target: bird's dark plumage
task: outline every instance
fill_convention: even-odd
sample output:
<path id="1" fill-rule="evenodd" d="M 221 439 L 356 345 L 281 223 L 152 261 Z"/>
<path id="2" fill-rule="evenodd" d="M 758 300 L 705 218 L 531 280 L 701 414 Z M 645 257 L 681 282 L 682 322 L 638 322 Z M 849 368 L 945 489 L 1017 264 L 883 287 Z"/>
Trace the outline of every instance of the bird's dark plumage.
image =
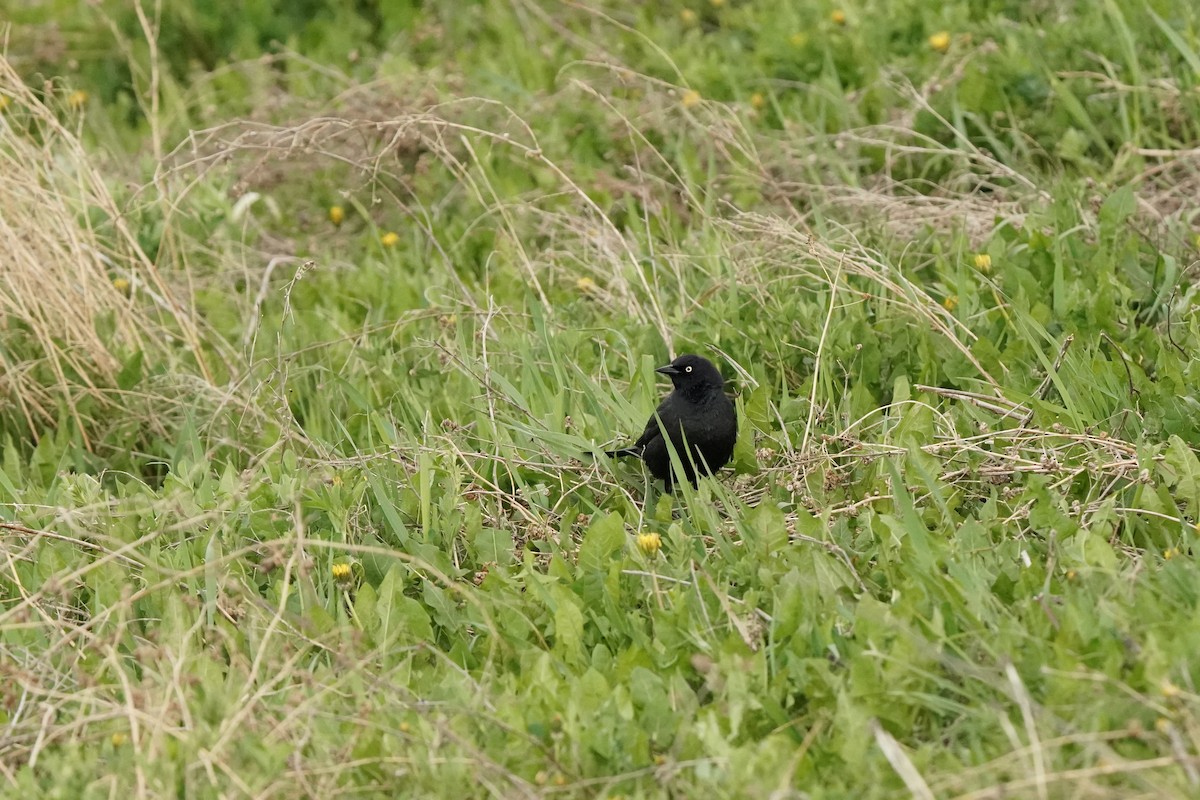
<path id="1" fill-rule="evenodd" d="M 664 430 L 682 463 L 683 477 L 695 486 L 698 477 L 714 473 L 728 463 L 732 455 L 737 436 L 737 419 L 734 405 L 724 392 L 724 380 L 715 366 L 705 358 L 695 355 L 682 355 L 656 372 L 670 376 L 675 390 L 664 399 L 648 422 L 642 436 L 630 447 L 607 452 L 609 457 L 636 456 L 643 459 L 653 476 L 664 481 L 665 491 L 671 491 L 677 476 L 672 473 L 669 448 L 663 436 Z"/>

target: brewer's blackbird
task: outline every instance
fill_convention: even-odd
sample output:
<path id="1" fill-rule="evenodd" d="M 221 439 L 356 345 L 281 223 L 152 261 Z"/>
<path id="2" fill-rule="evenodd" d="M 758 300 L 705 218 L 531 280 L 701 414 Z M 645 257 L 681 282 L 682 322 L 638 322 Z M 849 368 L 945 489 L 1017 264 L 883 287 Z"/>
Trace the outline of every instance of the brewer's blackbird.
<path id="1" fill-rule="evenodd" d="M 683 355 L 655 371 L 669 376 L 675 390 L 664 399 L 648 422 L 642 435 L 631 447 L 605 452 L 609 457 L 638 456 L 643 460 L 654 477 L 663 480 L 665 492 L 671 492 L 677 476 L 673 474 L 667 440 L 663 438 L 664 430 L 682 463 L 683 477 L 696 487 L 697 476 L 710 475 L 722 467 L 731 459 L 737 435 L 736 408 L 723 391 L 724 381 L 718 369 L 708 360 L 696 355 Z"/>

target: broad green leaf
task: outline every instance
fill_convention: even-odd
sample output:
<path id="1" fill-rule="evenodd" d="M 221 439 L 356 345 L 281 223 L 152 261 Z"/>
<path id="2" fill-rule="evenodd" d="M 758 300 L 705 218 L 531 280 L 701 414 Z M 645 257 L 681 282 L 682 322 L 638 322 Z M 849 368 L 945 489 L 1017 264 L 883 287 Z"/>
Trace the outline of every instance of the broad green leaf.
<path id="1" fill-rule="evenodd" d="M 622 550 L 626 538 L 621 514 L 611 513 L 594 519 L 584 535 L 579 549 L 578 564 L 580 574 L 599 573 L 606 573 L 611 559 Z"/>
<path id="2" fill-rule="evenodd" d="M 1195 454 L 1180 437 L 1174 435 L 1170 437 L 1160 470 L 1172 487 L 1175 497 L 1187 505 L 1188 513 L 1194 517 L 1200 507 L 1200 463 Z"/>
<path id="3" fill-rule="evenodd" d="M 551 596 L 555 604 L 554 615 L 555 639 L 556 647 L 568 663 L 575 664 L 582 660 L 584 619 L 577 595 L 565 588 L 555 585 L 551 590 Z"/>
<path id="4" fill-rule="evenodd" d="M 478 563 L 495 563 L 501 565 L 511 564 L 513 558 L 514 546 L 513 536 L 510 532 L 494 528 L 483 528 L 474 536 L 473 546 L 474 554 Z"/>

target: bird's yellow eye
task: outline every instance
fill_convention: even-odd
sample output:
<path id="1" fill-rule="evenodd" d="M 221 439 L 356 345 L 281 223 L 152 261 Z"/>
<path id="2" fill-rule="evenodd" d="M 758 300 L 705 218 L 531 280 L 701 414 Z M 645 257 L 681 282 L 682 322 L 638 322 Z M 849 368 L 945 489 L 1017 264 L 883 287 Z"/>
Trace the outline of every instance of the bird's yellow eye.
<path id="1" fill-rule="evenodd" d="M 693 367 L 691 366 L 687 366 L 686 368 L 685 366 L 685 371 L 689 373 L 693 371 Z"/>

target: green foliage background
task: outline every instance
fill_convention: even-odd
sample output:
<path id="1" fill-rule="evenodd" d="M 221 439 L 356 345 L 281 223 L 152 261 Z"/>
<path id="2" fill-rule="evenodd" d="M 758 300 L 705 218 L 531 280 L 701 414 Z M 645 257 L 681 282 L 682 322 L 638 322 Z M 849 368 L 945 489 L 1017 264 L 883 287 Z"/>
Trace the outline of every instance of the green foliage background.
<path id="1" fill-rule="evenodd" d="M 1196 291 L 1200 10 L 1179 0 L 1052 4 L 972 1 L 821 3 L 772 0 L 575 4 L 523 0 L 452 3 L 249 0 L 237 7 L 46 1 L 13 11 L 6 59 L 80 142 L 203 338 L 159 353 L 121 350 L 117 386 L 90 386 L 49 425 L 0 402 L 0 676 L 0 785 L 14 797 L 269 797 L 1188 797 L 1200 790 L 1200 574 L 1195 527 L 1200 490 Z M 689 350 L 717 359 L 737 395 L 741 437 L 731 470 L 673 498 L 649 493 L 639 468 L 586 455 L 637 432 L 661 392 L 652 368 Z M 44 370 L 26 325 L 13 319 L 1 344 L 6 369 Z M 9 86 L 0 122 L 12 136 L 49 137 Z M 163 305 L 144 274 L 113 264 L 135 314 Z M 79 212 L 101 244 L 118 223 L 94 207 Z"/>

